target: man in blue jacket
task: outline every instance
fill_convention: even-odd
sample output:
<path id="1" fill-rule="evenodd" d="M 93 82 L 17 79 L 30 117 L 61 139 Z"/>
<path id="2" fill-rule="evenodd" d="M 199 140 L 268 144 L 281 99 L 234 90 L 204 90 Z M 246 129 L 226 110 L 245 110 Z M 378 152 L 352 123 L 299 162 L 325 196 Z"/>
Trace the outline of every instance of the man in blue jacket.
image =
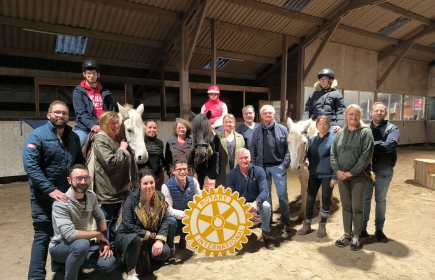
<path id="1" fill-rule="evenodd" d="M 289 204 L 287 188 L 287 175 L 286 170 L 290 164 L 290 157 L 287 140 L 288 134 L 287 128 L 284 126 L 275 122 L 274 118 L 275 114 L 275 110 L 273 106 L 269 105 L 264 105 L 260 110 L 260 115 L 263 121 L 260 126 L 254 130 L 251 142 L 250 150 L 253 164 L 262 167 L 266 173 L 266 179 L 268 183 L 270 201 L 272 206 L 271 191 L 272 177 L 275 184 L 277 194 L 279 201 L 281 216 L 281 221 L 284 225 L 284 230 L 288 232 L 291 230 L 289 214 Z"/>
<path id="2" fill-rule="evenodd" d="M 396 164 L 397 158 L 396 148 L 398 144 L 400 136 L 399 128 L 395 125 L 385 120 L 388 112 L 387 107 L 381 102 L 375 102 L 370 113 L 372 119 L 370 126 L 374 139 L 374 150 L 372 162 L 372 169 L 376 176 L 376 182 L 369 182 L 365 192 L 364 205 L 364 219 L 362 231 L 360 237 L 368 237 L 367 228 L 367 224 L 369 220 L 371 208 L 371 202 L 374 190 L 376 203 L 375 216 L 375 235 L 378 242 L 387 243 L 388 239 L 383 231 L 386 212 L 386 198 L 389 186 L 394 173 L 393 168 Z"/>
<path id="3" fill-rule="evenodd" d="M 66 104 L 61 101 L 55 101 L 50 104 L 47 115 L 48 120 L 47 124 L 36 129 L 29 134 L 24 143 L 23 154 L 23 162 L 24 168 L 29 178 L 30 191 L 31 213 L 33 221 L 34 233 L 34 240 L 32 246 L 30 263 L 28 275 L 28 279 L 45 279 L 46 273 L 45 268 L 49 242 L 53 232 L 52 220 L 51 215 L 53 201 L 62 201 L 66 202 L 68 198 L 65 193 L 69 189 L 69 184 L 67 180 L 69 168 L 76 163 L 83 164 L 83 160 L 79 138 L 67 124 L 69 116 L 69 110 Z"/>
<path id="4" fill-rule="evenodd" d="M 261 222 L 262 236 L 265 246 L 268 250 L 273 250 L 275 247 L 269 235 L 270 229 L 271 206 L 267 199 L 269 194 L 265 171 L 260 167 L 251 164 L 251 158 L 249 150 L 244 148 L 241 148 L 236 151 L 236 158 L 238 165 L 227 174 L 226 182 L 228 187 L 234 192 L 239 192 L 239 197 L 244 197 L 250 207 L 247 211 L 253 214 L 252 220 L 255 222 Z M 258 215 L 259 212 L 260 218 Z"/>
<path id="5" fill-rule="evenodd" d="M 83 76 L 86 78 L 73 90 L 73 104 L 76 117 L 75 133 L 80 137 L 80 144 L 83 145 L 90 131 L 98 132 L 100 128 L 99 123 L 100 116 L 107 111 L 116 111 L 116 108 L 112 100 L 110 92 L 100 84 L 97 80 L 100 76 L 100 68 L 97 62 L 93 60 L 85 60 L 82 65 Z"/>

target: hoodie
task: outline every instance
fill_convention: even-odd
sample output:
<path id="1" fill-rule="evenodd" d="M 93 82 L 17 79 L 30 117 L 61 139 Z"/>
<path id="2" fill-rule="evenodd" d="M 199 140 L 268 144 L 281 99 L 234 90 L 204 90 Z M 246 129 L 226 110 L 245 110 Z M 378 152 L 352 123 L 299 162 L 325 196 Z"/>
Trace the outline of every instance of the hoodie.
<path id="1" fill-rule="evenodd" d="M 371 163 L 373 155 L 374 146 L 373 142 L 374 142 L 371 130 L 366 126 L 360 127 L 352 131 L 346 128 L 337 133 L 333 142 L 331 149 L 331 156 L 330 160 L 333 171 L 336 172 L 339 170 L 346 172 L 350 172 L 353 176 L 358 175 L 365 171 L 366 175 L 371 169 Z"/>

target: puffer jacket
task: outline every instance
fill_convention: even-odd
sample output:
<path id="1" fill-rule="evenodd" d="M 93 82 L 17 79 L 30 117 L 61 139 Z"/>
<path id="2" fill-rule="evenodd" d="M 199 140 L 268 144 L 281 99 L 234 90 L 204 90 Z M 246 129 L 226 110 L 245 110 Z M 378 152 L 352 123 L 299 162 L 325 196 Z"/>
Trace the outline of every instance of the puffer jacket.
<path id="1" fill-rule="evenodd" d="M 27 137 L 24 143 L 22 158 L 25 172 L 28 174 L 30 188 L 36 192 L 48 194 L 57 189 L 65 193 L 69 187 L 67 179 L 69 175 L 69 169 L 75 164 L 84 164 L 79 137 L 72 130 L 70 126 L 65 127 L 62 137 L 62 142 L 57 138 L 56 129 L 48 120 L 47 124 L 33 130 Z"/>
<path id="2" fill-rule="evenodd" d="M 264 168 L 263 159 L 263 152 L 264 148 L 263 137 L 263 131 L 266 129 L 262 123 L 261 125 L 254 130 L 251 142 L 251 146 L 249 148 L 251 155 L 251 163 Z M 287 136 L 288 138 L 288 132 L 286 127 L 273 121 L 274 123 L 274 127 L 276 146 L 278 149 L 282 162 L 287 169 L 290 164 L 290 153 L 289 155 Z"/>
<path id="3" fill-rule="evenodd" d="M 344 172 L 350 172 L 353 176 L 362 174 L 363 172 L 367 174 L 371 171 L 371 164 L 374 149 L 373 136 L 370 128 L 363 126 L 365 127 L 360 127 L 352 131 L 346 128 L 343 129 L 337 133 L 331 147 L 331 155 L 330 160 L 331 166 L 334 172 L 340 170 Z"/>
<path id="4" fill-rule="evenodd" d="M 94 184 L 94 191 L 97 195 L 98 201 L 101 204 L 110 204 L 122 202 L 128 195 L 130 191 L 134 188 L 137 171 L 136 172 L 137 167 L 133 157 L 126 149 L 120 148 L 119 144 L 111 139 L 105 132 L 99 132 L 95 137 L 94 143 L 93 143 L 95 159 Z"/>
<path id="5" fill-rule="evenodd" d="M 321 88 L 319 82 L 316 82 L 314 86 L 315 90 L 309 97 L 307 101 L 305 106 L 305 110 L 302 116 L 302 120 L 310 119 L 316 120 L 318 116 L 323 115 L 327 115 L 331 120 L 331 125 L 343 127 L 344 123 L 344 112 L 346 108 L 342 94 L 336 90 L 337 84 L 337 80 L 333 80 L 331 87 L 325 90 Z"/>
<path id="6" fill-rule="evenodd" d="M 76 124 L 75 129 L 81 130 L 85 132 L 89 132 L 94 125 L 99 125 L 99 120 L 93 111 L 94 106 L 92 101 L 86 91 L 86 89 L 79 85 L 74 89 L 72 98 L 74 110 L 76 115 Z M 111 97 L 111 93 L 107 89 L 103 88 L 101 91 L 103 102 L 103 111 L 117 111 Z"/>

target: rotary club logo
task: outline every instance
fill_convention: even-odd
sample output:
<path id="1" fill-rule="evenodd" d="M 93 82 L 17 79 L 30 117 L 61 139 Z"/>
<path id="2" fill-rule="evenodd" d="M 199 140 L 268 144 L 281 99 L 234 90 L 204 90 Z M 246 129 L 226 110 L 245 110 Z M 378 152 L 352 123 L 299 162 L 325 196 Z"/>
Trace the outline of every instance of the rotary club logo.
<path id="1" fill-rule="evenodd" d="M 185 210 L 185 214 L 189 217 L 183 219 L 183 223 L 186 225 L 183 229 L 183 233 L 187 233 L 186 240 L 192 241 L 191 246 L 197 249 L 199 253 L 205 251 L 206 256 L 213 254 L 214 257 L 220 256 L 227 256 L 227 253 L 234 254 L 236 249 L 241 250 L 242 244 L 248 241 L 247 236 L 251 234 L 250 227 L 254 224 L 249 220 L 253 215 L 247 212 L 249 206 L 244 204 L 246 199 L 238 197 L 238 192 L 231 193 L 231 189 L 220 186 L 216 189 L 212 187 L 208 192 L 203 189 L 201 197 L 195 195 L 194 200 L 188 203 L 189 209 Z"/>

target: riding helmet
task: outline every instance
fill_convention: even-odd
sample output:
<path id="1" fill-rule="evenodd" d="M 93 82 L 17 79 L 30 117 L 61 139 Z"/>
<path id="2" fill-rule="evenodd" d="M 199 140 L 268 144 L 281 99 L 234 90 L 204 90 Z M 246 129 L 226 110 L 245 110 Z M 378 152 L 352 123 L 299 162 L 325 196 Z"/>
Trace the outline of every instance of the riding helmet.
<path id="1" fill-rule="evenodd" d="M 218 86 L 216 85 L 211 85 L 208 89 L 207 93 L 218 93 L 216 94 L 220 95 L 220 90 Z"/>
<path id="2" fill-rule="evenodd" d="M 100 69 L 99 65 L 96 61 L 92 60 L 85 60 L 82 65 L 82 71 L 85 72 L 87 70 L 96 70 L 98 74 L 99 72 L 100 74 Z"/>
<path id="3" fill-rule="evenodd" d="M 317 76 L 318 76 L 318 79 L 321 79 L 321 77 L 326 76 L 330 78 L 330 79 L 334 79 L 335 77 L 334 72 L 330 69 L 326 68 L 324 69 L 323 69 L 319 72 Z"/>

